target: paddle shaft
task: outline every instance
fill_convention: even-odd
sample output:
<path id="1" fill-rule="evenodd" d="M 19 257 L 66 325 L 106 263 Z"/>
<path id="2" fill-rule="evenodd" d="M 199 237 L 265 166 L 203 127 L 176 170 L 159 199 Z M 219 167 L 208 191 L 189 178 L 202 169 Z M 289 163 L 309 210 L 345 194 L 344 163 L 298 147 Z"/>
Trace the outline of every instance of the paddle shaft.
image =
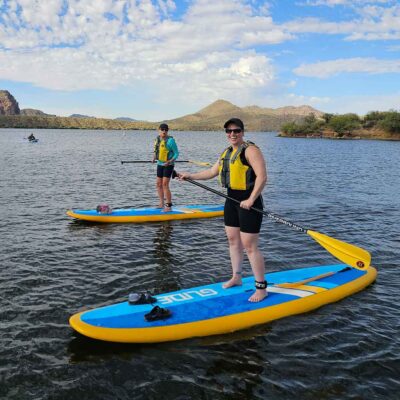
<path id="1" fill-rule="evenodd" d="M 278 222 L 288 226 L 300 232 L 305 233 L 310 236 L 335 257 L 345 263 L 357 269 L 364 270 L 370 266 L 371 259 L 371 255 L 368 251 L 356 246 L 339 240 L 309 229 L 303 227 L 286 220 L 278 215 L 270 212 L 259 209 L 255 207 L 251 207 L 251 209 L 264 215 Z M 189 178 L 184 179 L 193 184 L 234 202 L 240 204 L 241 202 L 207 186 L 201 184 Z"/>
<path id="2" fill-rule="evenodd" d="M 335 274 L 344 272 L 349 270 L 351 268 L 347 267 L 346 267 L 338 271 L 333 271 L 322 274 L 302 280 L 294 282 L 282 283 L 279 284 L 269 283 L 269 285 L 277 287 L 288 288 L 295 288 L 304 284 L 322 279 L 331 276 Z"/>
<path id="3" fill-rule="evenodd" d="M 259 209 L 255 207 L 251 207 L 251 209 L 264 215 L 278 222 L 286 225 L 300 232 L 307 233 L 307 229 L 291 222 L 286 220 L 283 218 L 273 213 Z M 220 196 L 239 204 L 242 202 L 214 189 L 199 183 L 189 178 L 185 178 L 185 180 L 193 184 L 209 191 Z"/>
<path id="4" fill-rule="evenodd" d="M 336 271 L 332 271 L 332 272 L 325 273 L 317 276 L 306 279 L 300 281 L 289 283 L 274 284 L 272 285 L 276 287 L 289 288 L 294 288 L 310 282 L 311 282 L 324 278 L 331 276 L 337 273 Z M 341 272 L 343 271 L 339 271 L 337 272 Z"/>

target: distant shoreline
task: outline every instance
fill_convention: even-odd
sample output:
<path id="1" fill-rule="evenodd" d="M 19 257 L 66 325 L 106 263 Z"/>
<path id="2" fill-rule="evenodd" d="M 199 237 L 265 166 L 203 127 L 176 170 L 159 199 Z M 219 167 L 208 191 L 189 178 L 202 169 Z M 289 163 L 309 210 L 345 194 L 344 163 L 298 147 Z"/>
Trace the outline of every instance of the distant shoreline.
<path id="1" fill-rule="evenodd" d="M 279 131 L 279 136 L 286 137 L 319 138 L 349 140 L 379 140 L 400 141 L 400 113 L 396 111 L 380 112 L 373 111 L 362 117 L 360 117 L 354 113 L 350 113 L 341 115 L 325 114 L 319 119 L 312 115 L 306 117 L 301 123 L 291 122 L 282 125 Z"/>
<path id="2" fill-rule="evenodd" d="M 369 134 L 363 135 L 349 135 L 340 137 L 333 135 L 322 135 L 319 133 L 303 135 L 292 134 L 286 134 L 278 130 L 262 130 L 258 131 L 254 130 L 249 130 L 245 132 L 258 133 L 275 133 L 276 137 L 296 139 L 314 139 L 337 140 L 347 141 L 360 140 L 370 140 L 393 141 L 400 141 L 400 134 L 385 135 L 379 136 L 374 136 Z M 113 130 L 122 131 L 157 131 L 157 124 L 152 127 L 103 127 L 58 127 L 52 126 L 46 127 L 40 126 L 2 126 L 0 117 L 0 131 L 5 129 L 48 130 L 65 130 L 88 131 L 92 130 L 103 131 Z M 223 129 L 214 129 L 210 128 L 204 129 L 188 129 L 176 128 L 171 127 L 170 131 L 181 132 L 221 132 Z"/>
<path id="3" fill-rule="evenodd" d="M 144 131 L 148 130 L 155 131 L 158 129 L 159 122 L 133 121 L 114 120 L 97 118 L 50 117 L 26 116 L 0 116 L 0 129 L 46 129 L 63 130 L 67 129 L 78 130 L 106 130 L 129 131 Z M 400 141 L 400 133 L 390 133 L 378 128 L 366 129 L 357 129 L 339 135 L 338 133 L 330 129 L 319 129 L 318 131 L 308 130 L 307 133 L 301 132 L 285 132 L 281 129 L 274 129 L 274 127 L 263 126 L 257 129 L 250 125 L 248 132 L 276 132 L 278 137 L 317 139 L 354 140 L 373 140 Z M 217 123 L 210 126 L 202 125 L 197 120 L 195 124 L 183 125 L 168 121 L 171 131 L 222 132 L 222 124 Z"/>
<path id="4" fill-rule="evenodd" d="M 368 133 L 367 134 L 349 135 L 340 137 L 333 135 L 322 135 L 319 133 L 303 135 L 299 135 L 293 134 L 293 135 L 282 133 L 284 132 L 279 132 L 277 136 L 285 138 L 289 138 L 318 139 L 341 140 L 372 140 L 395 141 L 400 141 L 400 134 L 387 134 L 379 135 L 375 136 Z"/>

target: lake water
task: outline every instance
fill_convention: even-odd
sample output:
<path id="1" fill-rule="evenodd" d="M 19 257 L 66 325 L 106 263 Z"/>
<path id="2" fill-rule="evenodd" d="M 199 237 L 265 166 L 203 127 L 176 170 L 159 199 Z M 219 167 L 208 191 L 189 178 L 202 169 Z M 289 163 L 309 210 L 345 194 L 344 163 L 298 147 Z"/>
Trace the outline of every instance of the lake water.
<path id="1" fill-rule="evenodd" d="M 119 160 L 150 159 L 155 132 L 126 131 L 33 130 L 40 143 L 32 144 L 24 140 L 32 130 L 0 130 L 1 163 L 0 282 L 0 398 L 9 399 L 393 399 L 399 399 L 400 379 L 399 295 L 400 289 L 400 201 L 400 142 L 277 138 L 275 133 L 247 133 L 247 138 L 258 144 L 267 158 L 269 178 L 264 194 L 266 209 L 291 221 L 369 250 L 378 271 L 377 282 L 360 293 L 307 314 L 287 318 L 233 334 L 152 345 L 129 345 L 105 343 L 83 337 L 69 328 L 68 317 L 84 307 L 126 300 L 129 293 L 147 290 L 157 293 L 222 281 L 231 275 L 222 218 L 145 224 L 88 224 L 72 220 L 64 214 L 67 208 L 93 208 L 104 202 L 114 206 L 156 206 L 154 165 L 121 164 Z M 265 218 L 260 237 L 261 248 L 269 271 L 336 263 L 335 259 L 308 236 Z M 214 162 L 227 143 L 223 132 L 172 132 L 180 148 L 181 158 Z M 171 182 L 174 204 L 219 204 L 222 199 L 187 182 Z M 178 163 L 178 170 L 195 171 L 200 167 Z M 205 183 L 219 190 L 214 179 Z M 246 274 L 251 275 L 250 266 L 245 263 Z"/>

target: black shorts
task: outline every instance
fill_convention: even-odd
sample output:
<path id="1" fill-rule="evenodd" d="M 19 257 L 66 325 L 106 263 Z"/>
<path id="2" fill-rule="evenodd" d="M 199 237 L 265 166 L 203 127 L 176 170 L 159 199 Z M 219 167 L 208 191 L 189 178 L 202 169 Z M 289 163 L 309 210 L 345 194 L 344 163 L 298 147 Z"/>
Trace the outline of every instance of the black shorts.
<path id="1" fill-rule="evenodd" d="M 174 168 L 174 165 L 163 166 L 161 165 L 157 165 L 157 177 L 160 178 L 171 178 Z"/>
<path id="2" fill-rule="evenodd" d="M 247 210 L 240 207 L 240 204 L 227 199 L 224 208 L 224 220 L 225 226 L 235 227 L 239 227 L 241 232 L 255 234 L 260 232 L 261 224 L 264 215 L 253 210 Z M 246 200 L 250 194 L 245 191 L 236 191 L 228 190 L 228 196 L 232 197 L 240 201 Z M 252 206 L 259 209 L 263 209 L 263 201 L 261 196 L 259 196 Z M 234 193 L 236 192 L 243 192 L 241 193 Z"/>

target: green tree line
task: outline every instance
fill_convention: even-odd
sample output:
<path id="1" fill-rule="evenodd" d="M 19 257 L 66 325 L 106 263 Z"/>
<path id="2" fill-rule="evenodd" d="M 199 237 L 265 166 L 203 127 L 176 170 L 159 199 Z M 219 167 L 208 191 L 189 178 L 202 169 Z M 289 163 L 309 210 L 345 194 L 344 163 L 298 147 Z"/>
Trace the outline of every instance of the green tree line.
<path id="1" fill-rule="evenodd" d="M 17 128 L 40 129 L 85 129 L 124 130 L 147 129 L 151 130 L 155 129 L 159 124 L 139 121 L 126 121 L 97 118 L 83 118 L 40 116 L 19 116 L 0 116 L 0 128 Z"/>
<path id="2" fill-rule="evenodd" d="M 341 114 L 342 115 L 325 113 L 321 119 L 318 119 L 312 114 L 308 116 L 301 122 L 292 122 L 282 125 L 281 130 L 284 134 L 292 136 L 322 135 L 323 131 L 328 129 L 333 131 L 339 137 L 352 136 L 353 131 L 362 129 L 369 130 L 376 128 L 382 130 L 390 135 L 395 134 L 400 134 L 400 112 L 392 111 L 382 112 L 374 111 L 370 112 L 363 117 L 359 117 L 358 115 L 353 113 Z"/>

